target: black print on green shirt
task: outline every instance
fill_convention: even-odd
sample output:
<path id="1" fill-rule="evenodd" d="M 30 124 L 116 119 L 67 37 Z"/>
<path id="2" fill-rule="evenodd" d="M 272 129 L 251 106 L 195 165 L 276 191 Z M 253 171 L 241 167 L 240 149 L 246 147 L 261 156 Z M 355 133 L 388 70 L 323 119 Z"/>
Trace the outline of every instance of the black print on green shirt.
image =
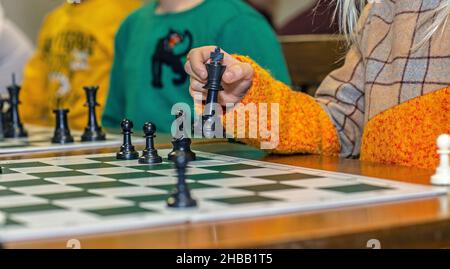
<path id="1" fill-rule="evenodd" d="M 152 58 L 152 76 L 153 80 L 152 83 L 153 87 L 160 89 L 164 87 L 162 78 L 163 76 L 163 65 L 166 65 L 170 67 L 175 76 L 175 77 L 172 81 L 174 85 L 181 85 L 185 83 L 188 77 L 184 70 L 182 59 L 191 50 L 193 42 L 192 34 L 188 31 L 184 31 L 184 35 L 173 30 L 170 30 L 167 36 L 159 40 Z M 184 50 L 180 52 L 175 52 L 180 49 Z M 187 48 L 183 49 L 186 45 L 187 43 Z"/>

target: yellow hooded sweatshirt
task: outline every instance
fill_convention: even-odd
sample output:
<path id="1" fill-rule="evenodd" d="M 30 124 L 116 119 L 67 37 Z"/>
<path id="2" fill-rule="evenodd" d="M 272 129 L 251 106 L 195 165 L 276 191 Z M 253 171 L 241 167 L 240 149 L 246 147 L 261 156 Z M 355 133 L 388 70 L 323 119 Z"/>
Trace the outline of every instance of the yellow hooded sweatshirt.
<path id="1" fill-rule="evenodd" d="M 23 87 L 20 97 L 22 102 L 21 113 L 25 123 L 44 125 L 54 125 L 53 110 L 57 107 L 70 109 L 69 118 L 69 124 L 72 129 L 83 129 L 87 123 L 87 110 L 84 106 L 85 100 L 84 86 L 101 86 L 98 95 L 98 102 L 103 109 L 109 86 L 109 76 L 113 59 L 115 34 L 123 19 L 131 12 L 140 6 L 141 0 L 85 0 L 78 4 L 63 4 L 47 16 L 39 34 L 37 50 L 25 68 Z M 102 113 L 98 113 L 99 119 Z"/>

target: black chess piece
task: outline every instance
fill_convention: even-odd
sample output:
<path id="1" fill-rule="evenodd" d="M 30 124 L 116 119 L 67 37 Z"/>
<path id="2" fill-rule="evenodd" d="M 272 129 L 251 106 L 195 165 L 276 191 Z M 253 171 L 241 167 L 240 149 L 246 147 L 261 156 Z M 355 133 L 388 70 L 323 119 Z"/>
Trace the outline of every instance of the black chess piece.
<path id="1" fill-rule="evenodd" d="M 168 199 L 167 202 L 168 207 L 177 208 L 188 208 L 197 206 L 197 202 L 191 196 L 189 188 L 186 181 L 186 170 L 189 159 L 188 155 L 184 152 L 180 151 L 177 151 L 175 157 L 174 161 L 177 172 L 177 183 L 175 189 Z"/>
<path id="2" fill-rule="evenodd" d="M 96 109 L 99 105 L 97 102 L 97 94 L 99 87 L 83 87 L 86 94 L 87 101 L 84 105 L 88 107 L 88 123 L 80 140 L 84 142 L 91 141 L 102 141 L 106 140 L 106 136 L 101 127 L 99 126 L 96 115 Z"/>
<path id="3" fill-rule="evenodd" d="M 219 92 L 224 90 L 221 84 L 223 75 L 227 67 L 223 65 L 224 55 L 219 47 L 217 47 L 214 52 L 211 53 L 210 58 L 210 62 L 206 64 L 206 67 L 208 75 L 208 79 L 207 84 L 203 87 L 208 91 L 207 96 L 206 103 L 204 112 L 202 116 L 203 128 L 203 135 L 207 138 L 211 138 L 215 136 L 216 128 L 215 124 L 216 122 L 216 117 L 220 116 L 216 114 L 216 107 L 218 104 L 218 98 Z"/>
<path id="4" fill-rule="evenodd" d="M 120 150 L 116 155 L 117 159 L 122 160 L 134 160 L 139 158 L 139 153 L 134 149 L 136 148 L 132 145 L 131 136 L 133 127 L 133 123 L 131 120 L 125 119 L 124 119 L 121 124 L 122 131 L 123 137 L 123 144 L 120 149 Z"/>
<path id="5" fill-rule="evenodd" d="M 27 132 L 24 128 L 20 118 L 19 107 L 20 102 L 19 97 L 21 86 L 17 85 L 15 80 L 15 76 L 13 73 L 12 80 L 12 85 L 7 87 L 7 90 L 9 94 L 9 98 L 8 102 L 10 107 L 7 113 L 7 116 L 5 120 L 4 131 L 4 136 L 7 138 L 23 138 L 28 136 Z"/>
<path id="6" fill-rule="evenodd" d="M 157 150 L 155 149 L 154 142 L 156 127 L 155 125 L 149 122 L 148 122 L 144 124 L 143 129 L 144 134 L 146 139 L 146 147 L 143 152 L 143 154 L 139 159 L 139 163 L 142 164 L 155 164 L 162 163 L 162 159 L 158 154 Z"/>
<path id="7" fill-rule="evenodd" d="M 192 140 L 190 139 L 185 127 L 181 124 L 180 123 L 180 127 L 177 131 L 174 138 L 172 140 L 173 149 L 172 150 L 168 155 L 168 160 L 173 161 L 174 161 L 176 154 L 177 151 L 182 151 L 186 153 L 189 160 L 190 161 L 195 161 L 196 159 L 196 155 L 191 149 Z M 176 115 L 176 120 L 181 120 L 183 119 L 181 118 L 185 116 L 183 112 L 184 111 L 179 111 Z"/>
<path id="8" fill-rule="evenodd" d="M 55 114 L 56 119 L 56 123 L 53 137 L 52 138 L 51 142 L 55 144 L 64 144 L 73 143 L 74 139 L 71 134 L 68 123 L 67 114 L 68 116 L 69 110 L 67 109 L 56 109 L 52 112 Z"/>

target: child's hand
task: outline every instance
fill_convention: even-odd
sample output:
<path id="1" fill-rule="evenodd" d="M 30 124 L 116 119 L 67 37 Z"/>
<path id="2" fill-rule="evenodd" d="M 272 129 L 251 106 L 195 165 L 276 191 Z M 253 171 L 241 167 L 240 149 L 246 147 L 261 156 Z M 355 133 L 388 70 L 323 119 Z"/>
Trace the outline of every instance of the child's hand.
<path id="1" fill-rule="evenodd" d="M 221 91 L 219 95 L 219 104 L 224 106 L 229 103 L 235 104 L 240 102 L 252 85 L 252 82 L 254 71 L 251 65 L 247 63 L 243 63 L 234 58 L 225 52 L 223 64 L 227 66 L 227 68 L 222 79 L 222 85 L 225 91 Z M 191 50 L 188 55 L 185 67 L 186 72 L 190 75 L 190 94 L 195 99 L 199 99 L 198 95 L 203 96 L 203 100 L 206 100 L 207 90 L 203 88 L 207 81 L 207 76 L 208 76 L 205 64 L 209 59 L 211 53 L 216 48 L 213 46 L 206 46 Z"/>

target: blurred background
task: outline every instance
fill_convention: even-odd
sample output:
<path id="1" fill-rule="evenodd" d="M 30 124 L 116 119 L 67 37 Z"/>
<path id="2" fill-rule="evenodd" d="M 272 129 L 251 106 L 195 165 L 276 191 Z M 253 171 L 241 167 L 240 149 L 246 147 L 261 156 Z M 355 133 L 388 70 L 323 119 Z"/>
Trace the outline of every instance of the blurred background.
<path id="1" fill-rule="evenodd" d="M 331 21 L 334 10 L 333 1 L 329 0 L 242 0 L 246 1 L 263 14 L 268 20 L 278 34 L 280 38 L 293 82 L 293 87 L 298 90 L 314 94 L 315 90 L 328 73 L 340 66 L 346 49 L 342 42 L 342 37 L 337 35 L 338 31 L 336 23 Z M 21 29 L 34 45 L 40 26 L 47 13 L 66 0 L 0 0 L 6 15 L 12 21 Z"/>
<path id="2" fill-rule="evenodd" d="M 317 4 L 318 0 L 247 0 L 251 4 L 267 17 L 278 33 L 283 35 L 306 34 L 315 33 L 313 34 L 338 33 L 335 24 L 331 24 L 331 15 L 334 8 L 329 6 L 329 0 L 324 0 L 314 15 L 312 11 Z M 5 12 L 10 20 L 23 30 L 26 35 L 34 42 L 42 21 L 47 13 L 63 2 L 65 0 L 0 0 L 3 6 Z"/>

